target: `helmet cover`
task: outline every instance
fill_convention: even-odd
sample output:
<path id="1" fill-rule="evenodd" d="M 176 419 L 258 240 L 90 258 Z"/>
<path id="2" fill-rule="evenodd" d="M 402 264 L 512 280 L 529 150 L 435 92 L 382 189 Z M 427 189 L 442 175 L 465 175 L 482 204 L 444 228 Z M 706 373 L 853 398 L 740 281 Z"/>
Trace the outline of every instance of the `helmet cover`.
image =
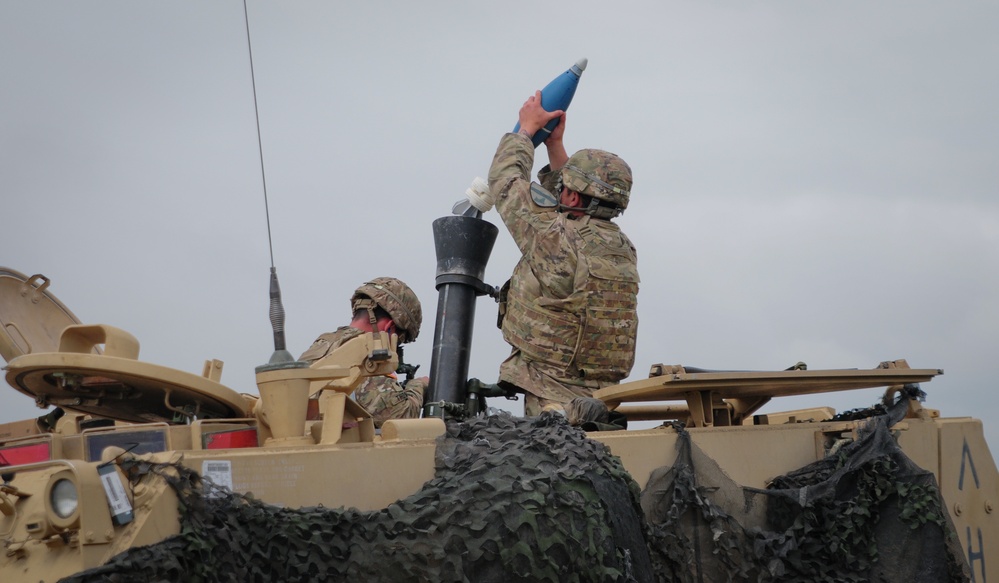
<path id="1" fill-rule="evenodd" d="M 411 288 L 399 279 L 388 277 L 379 277 L 365 283 L 356 289 L 351 298 L 351 308 L 353 313 L 363 306 L 358 305 L 359 301 L 369 298 L 379 307 L 389 314 L 396 326 L 400 344 L 416 340 L 422 323 L 422 311 L 420 301 Z"/>
<path id="2" fill-rule="evenodd" d="M 632 171 L 626 162 L 615 154 L 597 149 L 585 149 L 577 152 L 569 158 L 561 170 L 562 183 L 569 189 L 615 205 L 622 210 L 628 205 L 632 183 Z"/>

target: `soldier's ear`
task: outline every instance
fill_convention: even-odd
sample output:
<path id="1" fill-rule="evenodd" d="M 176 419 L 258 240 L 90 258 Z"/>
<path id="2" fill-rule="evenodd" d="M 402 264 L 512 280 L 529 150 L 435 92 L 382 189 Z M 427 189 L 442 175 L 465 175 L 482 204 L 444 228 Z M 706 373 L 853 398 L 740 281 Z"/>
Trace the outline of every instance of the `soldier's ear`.
<path id="1" fill-rule="evenodd" d="M 379 332 L 383 331 L 389 333 L 389 334 L 396 333 L 396 327 L 394 321 L 389 318 L 381 318 L 377 323 L 377 327 Z"/>
<path id="2" fill-rule="evenodd" d="M 566 188 L 566 192 L 563 198 L 563 203 L 567 206 L 576 208 L 581 205 L 581 197 L 579 193 L 575 191 Z"/>

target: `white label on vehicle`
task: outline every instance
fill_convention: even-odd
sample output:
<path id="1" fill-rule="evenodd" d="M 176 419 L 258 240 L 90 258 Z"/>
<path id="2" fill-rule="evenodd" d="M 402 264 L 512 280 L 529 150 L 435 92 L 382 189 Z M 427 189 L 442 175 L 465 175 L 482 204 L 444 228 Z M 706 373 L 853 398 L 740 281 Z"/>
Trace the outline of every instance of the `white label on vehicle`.
<path id="1" fill-rule="evenodd" d="M 231 461 L 227 460 L 204 460 L 202 467 L 202 477 L 211 481 L 216 485 L 232 490 L 233 486 Z M 207 493 L 210 498 L 218 495 L 214 489 L 208 489 Z"/>
<path id="2" fill-rule="evenodd" d="M 112 467 L 110 472 L 99 472 L 101 481 L 105 491 L 113 515 L 125 515 L 131 513 L 132 507 L 128 499 L 125 490 L 116 472 Z"/>

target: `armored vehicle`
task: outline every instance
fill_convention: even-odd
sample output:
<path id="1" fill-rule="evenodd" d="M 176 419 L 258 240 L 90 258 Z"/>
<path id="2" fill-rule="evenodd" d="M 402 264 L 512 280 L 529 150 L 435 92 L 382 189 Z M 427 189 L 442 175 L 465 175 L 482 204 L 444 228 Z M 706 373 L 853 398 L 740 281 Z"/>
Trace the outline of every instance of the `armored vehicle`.
<path id="1" fill-rule="evenodd" d="M 423 418 L 387 420 L 377 432 L 369 414 L 349 397 L 365 376 L 393 373 L 400 363 L 395 350 L 380 354 L 375 345 L 395 347 L 396 339 L 363 334 L 310 366 L 291 361 L 257 367 L 257 395 L 242 394 L 221 383 L 222 362 L 209 360 L 198 375 L 140 361 L 138 338 L 113 326 L 82 323 L 51 294 L 47 277 L 0 269 L 1 342 L 8 385 L 53 413 L 1 427 L 0 581 L 194 580 L 543 581 L 986 581 L 987 566 L 999 557 L 999 528 L 994 510 L 999 494 L 995 464 L 976 418 L 948 418 L 923 405 L 922 385 L 943 372 L 894 360 L 855 370 L 713 371 L 675 364 L 653 364 L 648 378 L 602 389 L 594 395 L 607 407 L 595 416 L 549 413 L 526 420 L 485 408 L 490 388 L 467 377 L 470 321 L 476 297 L 493 292 L 481 279 L 495 228 L 478 218 L 461 216 L 435 222 L 439 299 L 430 387 Z M 785 396 L 834 392 L 884 386 L 882 405 L 838 414 L 829 407 L 761 414 L 762 406 Z M 660 422 L 648 429 L 623 429 L 627 420 Z"/>

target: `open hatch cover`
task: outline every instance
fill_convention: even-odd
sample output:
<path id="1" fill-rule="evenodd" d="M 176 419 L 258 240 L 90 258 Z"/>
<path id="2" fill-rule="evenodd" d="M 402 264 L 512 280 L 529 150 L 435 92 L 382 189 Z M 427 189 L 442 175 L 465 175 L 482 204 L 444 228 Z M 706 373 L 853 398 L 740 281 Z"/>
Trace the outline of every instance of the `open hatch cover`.
<path id="1" fill-rule="evenodd" d="M 208 378 L 138 360 L 138 341 L 128 333 L 106 325 L 82 326 L 76 316 L 48 291 L 50 279 L 39 274 L 28 277 L 12 269 L 0 267 L 0 354 L 8 362 L 6 380 L 12 387 L 33 398 L 40 407 L 54 406 L 107 418 L 130 422 L 159 422 L 178 423 L 194 418 L 245 417 L 246 402 L 237 392 Z"/>
<path id="2" fill-rule="evenodd" d="M 65 327 L 81 323 L 76 316 L 48 290 L 50 282 L 48 278 L 40 274 L 28 277 L 17 271 L 0 266 L 0 355 L 8 362 L 19 355 L 57 351 L 61 332 Z M 94 347 L 93 354 L 101 354 L 100 348 Z"/>

